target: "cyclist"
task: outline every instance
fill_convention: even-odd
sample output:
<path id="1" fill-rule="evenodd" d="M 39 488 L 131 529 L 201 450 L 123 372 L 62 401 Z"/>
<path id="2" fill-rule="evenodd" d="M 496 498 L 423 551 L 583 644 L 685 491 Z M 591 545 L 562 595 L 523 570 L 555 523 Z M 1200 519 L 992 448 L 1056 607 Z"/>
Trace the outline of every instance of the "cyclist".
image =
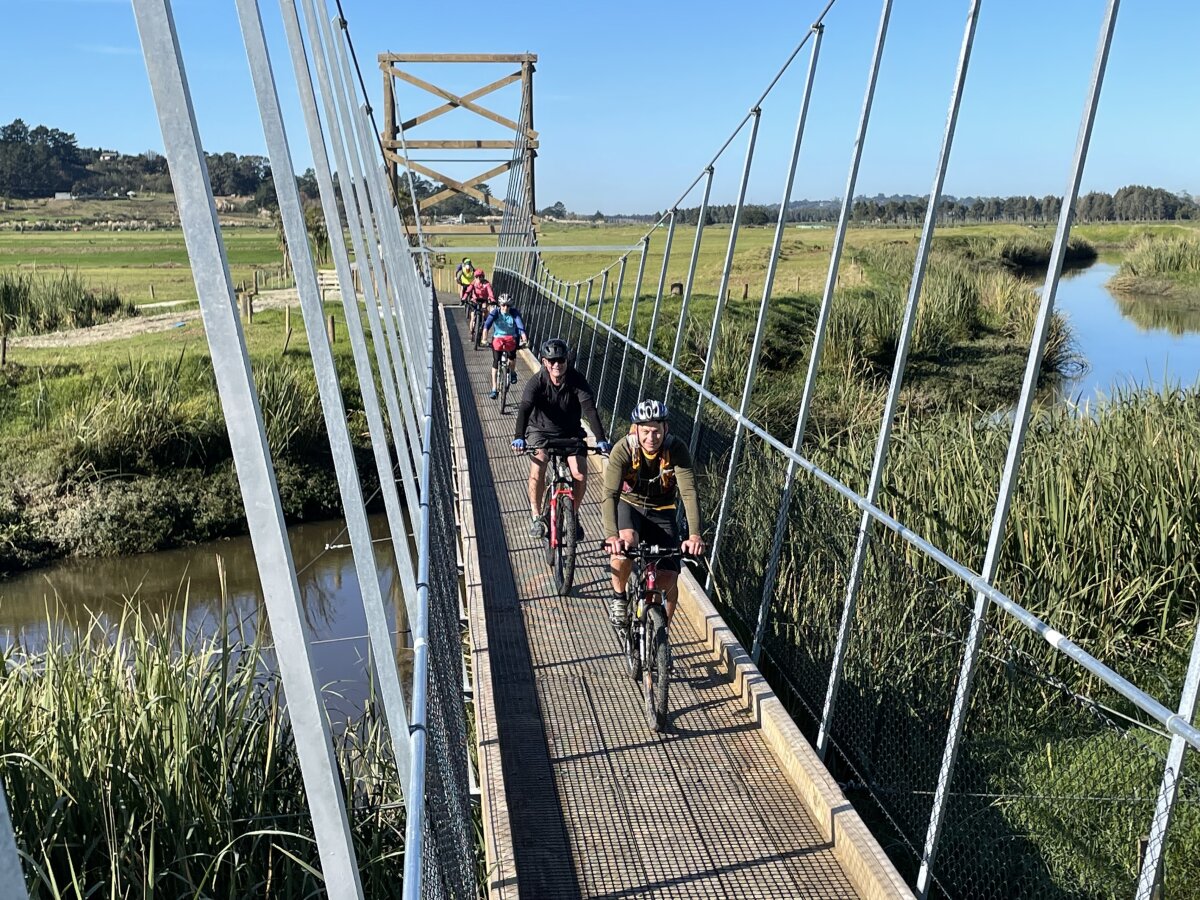
<path id="1" fill-rule="evenodd" d="M 516 416 L 513 450 L 518 453 L 544 446 L 547 440 L 585 438 L 581 419 L 586 418 L 597 441 L 596 447 L 603 454 L 611 451 L 612 446 L 607 440 L 595 406 L 594 393 L 583 374 L 571 366 L 567 342 L 559 338 L 551 338 L 540 347 L 540 357 L 543 367 L 526 382 Z M 541 516 L 540 503 L 544 488 L 547 457 L 541 449 L 532 455 L 528 484 L 528 495 L 532 519 L 530 531 L 534 538 L 545 537 L 548 524 Z M 568 458 L 572 476 L 574 505 L 578 508 L 584 499 L 587 479 L 586 456 L 582 453 Z M 582 540 L 582 524 L 577 526 L 576 540 Z"/>
<path id="2" fill-rule="evenodd" d="M 642 400 L 632 411 L 630 432 L 611 452 L 605 469 L 601 508 L 606 537 L 605 548 L 609 553 L 613 594 L 610 606 L 610 618 L 614 627 L 627 627 L 629 614 L 625 588 L 632 569 L 632 562 L 617 555 L 641 543 L 666 547 L 679 546 L 684 553 L 695 556 L 703 555 L 705 549 L 692 461 L 687 444 L 669 433 L 669 412 L 665 404 L 657 400 Z M 679 559 L 663 559 L 657 566 L 659 587 L 665 591 L 667 619 L 669 625 L 677 603 L 677 582 L 680 565 Z M 681 498 L 690 532 L 680 543 L 676 509 Z"/>
<path id="3" fill-rule="evenodd" d="M 498 371 L 501 353 L 506 351 L 514 355 L 518 345 L 518 336 L 523 343 L 526 339 L 525 326 L 518 311 L 507 293 L 501 293 L 498 300 L 498 306 L 490 312 L 484 321 L 481 330 L 485 332 L 492 328 L 491 343 L 493 355 L 490 398 L 495 399 L 498 394 Z M 516 384 L 517 378 L 514 364 L 509 373 L 510 384 Z"/>
<path id="4" fill-rule="evenodd" d="M 467 288 L 471 285 L 474 278 L 474 266 L 469 258 L 465 257 L 456 269 L 455 274 L 455 282 L 458 286 L 460 290 L 460 295 L 465 301 Z"/>
<path id="5" fill-rule="evenodd" d="M 470 310 L 481 319 L 488 313 L 491 304 L 495 303 L 495 294 L 492 284 L 488 281 L 482 268 L 478 268 L 474 270 L 472 282 L 464 289 L 463 296 L 469 307 L 468 317 L 470 318 Z"/>

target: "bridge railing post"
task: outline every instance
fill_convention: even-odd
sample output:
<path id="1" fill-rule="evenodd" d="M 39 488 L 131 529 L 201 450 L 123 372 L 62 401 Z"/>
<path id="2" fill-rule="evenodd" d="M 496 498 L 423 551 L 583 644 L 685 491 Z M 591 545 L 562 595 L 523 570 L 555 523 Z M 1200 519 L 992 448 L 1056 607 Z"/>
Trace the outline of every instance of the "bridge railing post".
<path id="1" fill-rule="evenodd" d="M 704 169 L 705 185 L 699 211 L 693 246 L 681 298 L 681 303 L 678 323 L 663 400 L 664 404 L 669 405 L 675 370 L 684 339 L 686 328 L 688 309 L 693 290 L 695 274 L 705 226 L 715 168 L 712 164 Z"/>
<path id="2" fill-rule="evenodd" d="M 678 208 L 672 208 L 669 215 L 668 229 L 664 246 L 662 263 L 659 275 L 647 338 L 645 346 L 648 350 L 653 351 L 654 341 L 661 303 L 663 295 L 678 214 Z M 639 382 L 636 401 L 643 399 L 646 379 L 650 361 L 649 357 L 645 357 Z"/>
<path id="3" fill-rule="evenodd" d="M 1013 422 L 1013 428 L 1000 485 L 981 577 L 988 585 L 994 580 L 1008 515 L 1018 478 L 1029 421 L 1070 233 L 1074 208 L 1086 160 L 1120 0 L 1108 0 L 1068 183 L 1063 200 L 1027 361 L 1021 392 Z M 922 897 L 928 894 L 949 795 L 949 790 L 961 742 L 981 645 L 986 615 L 990 605 L 988 595 L 978 591 L 950 717 L 949 729 L 936 789 L 917 884 L 917 891 Z"/>
<path id="4" fill-rule="evenodd" d="M 597 406 L 602 407 L 605 388 L 608 382 L 608 368 L 609 354 L 614 331 L 610 330 L 606 335 L 603 356 L 596 388 Z M 615 329 L 616 319 L 619 311 L 628 259 L 628 254 L 620 258 L 619 269 L 609 323 L 610 329 Z"/>
<path id="5" fill-rule="evenodd" d="M 709 340 L 696 408 L 693 417 L 689 448 L 693 459 L 695 459 L 701 430 L 701 420 L 704 397 L 703 393 L 708 387 L 721 328 L 721 322 L 726 303 L 726 296 L 736 248 L 742 211 L 753 161 L 762 108 L 756 106 L 750 111 L 751 126 L 741 180 L 730 229 L 730 235 L 717 294 Z M 649 349 L 653 350 L 653 346 L 648 344 Z"/>
<path id="6" fill-rule="evenodd" d="M 1181 735 L 1172 735 L 1147 839 L 1138 882 L 1135 900 L 1155 900 L 1162 888 L 1162 866 L 1166 839 L 1169 832 L 1189 745 Z M 1181 693 L 1177 714 L 1183 721 L 1190 722 L 1195 718 L 1200 691 L 1200 623 L 1198 621 L 1189 663 Z"/>
<path id="7" fill-rule="evenodd" d="M 372 538 L 332 349 L 324 328 L 324 311 L 296 180 L 284 177 L 277 186 L 277 195 L 300 301 L 351 545 L 390 741 L 402 784 L 406 784 L 412 768 L 407 737 L 409 726 L 388 618 L 379 582 Z M 236 0 L 273 172 L 290 172 L 294 169 L 259 11 L 256 0 Z"/>
<path id="8" fill-rule="evenodd" d="M 603 269 L 596 314 L 597 321 L 602 321 L 603 306 L 609 278 L 609 268 Z M 590 384 L 598 327 L 593 327 L 591 331 L 585 376 Z M 589 296 L 590 294 L 590 282 L 589 284 Z"/>
<path id="9" fill-rule="evenodd" d="M 948 164 L 975 34 L 980 0 L 972 0 L 961 49 L 947 121 L 910 283 L 887 399 L 881 421 L 866 497 L 868 503 L 875 504 L 882 487 L 893 425 L 897 411 L 925 273 L 937 217 L 937 210 Z M 860 524 L 856 545 L 817 741 L 817 751 L 824 758 L 827 749 L 837 696 L 849 643 L 858 593 L 861 588 L 874 517 L 864 511 Z"/>
<path id="10" fill-rule="evenodd" d="M 314 674 L 300 591 L 248 354 L 234 306 L 234 287 L 225 256 L 204 156 L 168 0 L 134 0 L 134 12 L 153 95 L 212 360 L 215 379 L 235 462 L 273 637 L 290 652 L 277 655 L 325 881 L 330 897 L 362 898 L 362 887 L 324 704 Z"/>
<path id="11" fill-rule="evenodd" d="M 580 326 L 578 336 L 573 339 L 568 338 L 568 343 L 576 353 L 577 365 L 580 358 L 585 333 L 588 328 L 588 312 L 594 288 L 594 277 L 587 281 L 587 289 L 584 297 L 582 309 L 578 308 L 579 295 L 583 293 L 583 286 L 581 282 L 576 294 L 576 314 Z"/>
<path id="12" fill-rule="evenodd" d="M 317 110 L 316 100 L 294 3 L 282 4 L 283 19 L 311 151 L 334 262 L 341 288 L 340 295 L 360 385 L 392 540 L 406 597 L 415 597 L 416 566 L 408 551 L 408 527 L 405 523 L 394 476 L 394 465 L 387 447 L 386 428 L 380 409 L 374 373 L 368 356 L 349 257 L 345 242 L 329 158 Z M 395 374 L 387 344 L 383 339 L 376 308 L 368 303 L 367 310 L 379 372 L 411 522 L 417 522 L 416 475 L 399 404 Z M 361 233 L 353 224 L 355 200 L 350 196 L 346 207 L 352 241 L 362 243 Z M 340 171 L 346 172 L 344 152 L 339 142 L 330 140 Z"/>
<path id="13" fill-rule="evenodd" d="M 813 26 L 814 39 L 793 142 L 790 163 L 788 167 L 763 289 L 739 410 L 740 417 L 748 416 L 768 314 L 768 310 L 788 213 L 788 209 L 801 149 L 824 26 Z M 744 430 L 740 419 L 735 426 L 733 443 L 709 553 L 706 589 L 711 589 L 718 562 L 726 517 L 736 481 Z"/>
<path id="14" fill-rule="evenodd" d="M 610 435 L 615 432 L 620 413 L 625 374 L 631 342 L 634 338 L 637 311 L 646 267 L 649 233 L 642 238 L 639 259 L 626 331 L 620 366 L 617 377 L 613 403 L 613 409 L 609 429 Z"/>
<path id="15" fill-rule="evenodd" d="M 751 652 L 752 659 L 757 663 L 759 659 L 785 535 L 788 528 L 788 519 L 797 465 L 795 458 L 801 448 L 815 392 L 836 286 L 841 257 L 850 218 L 854 195 L 888 29 L 892 0 L 884 0 L 869 71 L 866 89 L 840 212 L 832 243 L 830 260 L 816 325 L 789 458 L 783 484 L 778 514 L 764 580 L 759 612 Z"/>

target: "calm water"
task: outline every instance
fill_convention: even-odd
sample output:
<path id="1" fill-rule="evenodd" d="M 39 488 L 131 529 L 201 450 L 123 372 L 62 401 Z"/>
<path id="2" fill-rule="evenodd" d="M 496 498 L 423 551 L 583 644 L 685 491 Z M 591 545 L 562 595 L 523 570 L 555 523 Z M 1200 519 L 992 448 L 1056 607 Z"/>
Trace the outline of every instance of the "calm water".
<path id="1" fill-rule="evenodd" d="M 29 649 L 43 648 L 50 634 L 50 622 L 69 631 L 85 628 L 93 615 L 110 624 L 117 621 L 130 597 L 144 612 L 169 615 L 176 629 L 184 628 L 191 637 L 218 633 L 223 621 L 232 632 L 250 638 L 261 628 L 269 641 L 261 589 L 248 536 L 174 550 L 121 558 L 71 560 L 0 583 L 0 648 L 19 642 Z M 301 524 L 288 530 L 311 638 L 318 683 L 327 687 L 331 713 L 347 714 L 361 707 L 367 691 L 368 647 L 365 618 L 350 548 L 325 550 L 326 544 L 348 543 L 341 521 Z M 395 616 L 402 608 L 401 590 L 389 541 L 376 544 L 376 562 L 395 631 Z M 386 518 L 374 515 L 371 524 L 375 537 L 387 537 Z M 402 667 L 408 663 L 406 632 L 396 638 Z M 227 601 L 223 604 L 218 556 L 224 565 Z"/>
<path id="2" fill-rule="evenodd" d="M 1137 298 L 1117 297 L 1104 287 L 1116 272 L 1118 266 L 1101 262 L 1083 270 L 1064 275 L 1057 294 L 1056 307 L 1068 317 L 1075 333 L 1079 349 L 1089 364 L 1087 372 L 1063 386 L 1062 395 L 1081 404 L 1093 403 L 1112 392 L 1113 388 L 1134 384 L 1161 387 L 1165 383 L 1193 386 L 1200 378 L 1200 309 L 1166 303 L 1155 297 Z"/>

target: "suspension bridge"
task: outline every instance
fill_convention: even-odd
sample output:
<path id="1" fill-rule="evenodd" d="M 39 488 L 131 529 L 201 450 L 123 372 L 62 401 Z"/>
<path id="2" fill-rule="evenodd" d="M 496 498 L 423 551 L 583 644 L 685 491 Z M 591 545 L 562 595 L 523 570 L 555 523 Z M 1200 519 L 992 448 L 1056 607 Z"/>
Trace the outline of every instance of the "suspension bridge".
<path id="1" fill-rule="evenodd" d="M 469 346 L 455 296 L 437 290 L 436 238 L 424 232 L 408 173 L 409 147 L 390 89 L 386 130 L 376 128 L 346 22 L 321 0 L 281 0 L 286 47 L 270 54 L 257 0 L 235 0 L 273 172 L 294 172 L 292 140 L 311 152 L 403 598 L 412 679 L 401 679 L 390 611 L 380 591 L 366 508 L 295 179 L 275 180 L 367 620 L 374 671 L 406 806 L 406 850 L 396 892 L 406 897 L 873 897 L 1160 896 L 1175 867 L 1189 871 L 1200 790 L 1183 765 L 1200 745 L 1194 721 L 1200 678 L 1200 645 L 1193 640 L 1180 694 L 1165 701 L 1130 681 L 999 589 L 995 577 L 1032 417 L 1036 384 L 1120 4 L 1107 0 L 1017 407 L 979 571 L 954 558 L 878 505 L 921 292 L 977 26 L 980 0 L 964 3 L 965 28 L 895 358 L 867 490 L 857 492 L 802 453 L 890 17 L 892 0 L 883 1 L 792 440 L 754 419 L 752 405 L 784 230 L 831 1 L 707 166 L 636 245 L 608 249 L 611 261 L 588 279 L 562 280 L 534 220 L 532 91 L 522 91 L 497 245 L 469 249 L 496 253 L 495 287 L 517 299 L 533 348 L 552 335 L 569 341 L 610 434 L 623 433 L 636 398 L 667 397 L 673 432 L 688 441 L 700 475 L 710 551 L 700 570 L 682 579 L 668 732 L 648 733 L 606 617 L 607 561 L 581 547 L 575 590 L 559 597 L 526 526 L 525 465 L 510 454 L 511 422 L 486 398 L 490 359 Z M 300 592 L 169 0 L 132 0 L 270 619 L 308 801 L 319 869 L 330 897 L 364 896 L 325 705 L 314 673 Z M 809 64 L 748 358 L 731 401 L 713 386 L 741 217 L 762 119 L 778 78 L 806 51 Z M 700 241 L 715 171 L 740 137 L 746 145 L 729 243 L 698 366 L 683 362 Z M 662 302 L 681 203 L 700 193 L 697 233 L 676 314 Z M 0 803 L 0 894 L 29 896 L 7 808 Z M 1091 788 L 1072 770 L 1135 772 L 1118 795 Z M 276 87 L 283 78 L 298 89 L 303 121 L 285 122 Z M 581 510 L 590 544 L 600 538 L 599 508 L 589 499 Z M 1095 835 L 1116 817 L 1123 842 L 1099 845 Z M 1087 878 L 1073 876 L 1072 856 L 1094 857 Z M 651 241 L 661 241 L 661 266 L 647 272 Z M 902 620 L 888 598 L 908 599 Z M 524 353 L 523 376 L 539 364 Z"/>

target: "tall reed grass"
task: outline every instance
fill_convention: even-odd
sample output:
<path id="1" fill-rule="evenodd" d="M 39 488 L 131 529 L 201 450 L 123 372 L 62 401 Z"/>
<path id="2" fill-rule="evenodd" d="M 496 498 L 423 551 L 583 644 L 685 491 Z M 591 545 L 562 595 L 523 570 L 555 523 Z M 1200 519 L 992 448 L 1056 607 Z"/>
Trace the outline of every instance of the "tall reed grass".
<path id="1" fill-rule="evenodd" d="M 231 643 L 226 635 L 188 644 L 166 617 L 151 617 L 131 605 L 111 630 L 96 623 L 90 633 L 37 654 L 10 648 L 0 668 L 0 757 L 5 789 L 33 898 L 151 897 L 313 897 L 323 891 L 298 759 L 273 663 L 258 644 Z M 398 896 L 402 867 L 404 818 L 396 776 L 380 721 L 370 709 L 340 732 L 336 744 L 364 885 L 370 896 Z"/>
<path id="2" fill-rule="evenodd" d="M 1139 236 L 1128 251 L 1117 273 L 1107 285 L 1115 291 L 1127 295 L 1160 296 L 1183 296 L 1194 302 L 1200 295 L 1200 237 L 1190 235 Z"/>
<path id="3" fill-rule="evenodd" d="M 84 473 L 149 473 L 187 466 L 207 467 L 230 458 L 231 453 L 211 368 L 204 359 L 181 356 L 173 362 L 131 360 L 92 382 L 80 398 L 66 408 L 56 424 L 66 470 Z M 311 373 L 285 361 L 265 360 L 256 366 L 255 375 L 270 447 L 275 455 L 299 460 L 328 454 L 323 417 Z"/>
<path id="4" fill-rule="evenodd" d="M 1002 269 L 977 266 L 959 254 L 934 256 L 929 262 L 923 282 L 910 349 L 912 356 L 938 359 L 954 345 L 996 333 L 1018 344 L 1028 344 L 1038 311 L 1039 295 L 1031 284 Z M 891 368 L 899 346 L 904 309 L 910 286 L 915 249 L 903 243 L 861 249 L 853 257 L 868 275 L 868 284 L 838 293 L 830 320 L 827 352 L 835 366 L 867 364 L 881 370 Z M 1041 369 L 1045 373 L 1069 374 L 1083 365 L 1066 319 L 1054 313 Z"/>
<path id="5" fill-rule="evenodd" d="M 1200 387 L 1121 392 L 1091 417 L 1045 411 L 1032 424 L 996 583 L 1011 597 L 1169 706 L 1178 695 L 1200 612 L 1200 474 Z M 993 608 L 955 783 L 959 791 L 946 826 L 941 877 L 961 896 L 1008 896 L 1031 888 L 1016 872 L 1030 864 L 1038 896 L 1115 896 L 1135 876 L 1137 839 L 1148 826 L 1168 742 L 1120 721 L 1139 712 L 1014 620 Z M 970 616 L 971 590 L 893 533 L 876 524 L 869 548 L 834 724 L 834 754 L 856 767 L 835 776 L 858 787 L 852 797 L 900 864 L 916 866 L 896 827 L 919 854 Z M 790 701 L 803 729 L 819 721 L 858 532 L 859 510 L 807 475 L 799 474 L 795 486 L 765 643 L 772 682 Z M 896 423 L 881 507 L 969 568 L 980 569 L 1009 436 L 1007 426 L 979 413 L 902 415 Z M 753 437 L 734 476 L 737 502 L 729 511 L 717 573 L 718 595 L 746 634 L 753 631 L 778 506 L 784 461 Z M 807 444 L 807 456 L 841 480 L 861 490 L 870 467 L 878 421 Z M 1200 791 L 1195 781 L 1173 831 L 1168 896 L 1197 897 Z M 721 459 L 701 482 L 706 510 L 719 500 L 725 473 Z"/>
<path id="6" fill-rule="evenodd" d="M 67 271 L 51 276 L 41 276 L 10 270 L 0 272 L 0 331 L 14 335 L 37 334 L 71 328 L 87 327 L 117 318 L 136 316 L 139 312 L 133 303 L 122 300 L 113 287 L 91 288 L 78 272 Z"/>

